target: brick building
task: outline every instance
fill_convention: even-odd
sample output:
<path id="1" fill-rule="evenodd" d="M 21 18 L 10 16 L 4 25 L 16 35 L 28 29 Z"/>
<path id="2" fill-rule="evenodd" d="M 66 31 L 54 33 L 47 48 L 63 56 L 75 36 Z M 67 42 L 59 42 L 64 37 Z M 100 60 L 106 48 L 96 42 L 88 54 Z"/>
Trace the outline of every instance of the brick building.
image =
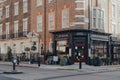
<path id="1" fill-rule="evenodd" d="M 113 49 L 115 48 L 115 49 L 119 50 L 119 25 L 119 9 L 118 11 L 119 4 L 119 0 L 66 0 L 1 0 L 0 5 L 0 36 L 0 53 L 5 55 L 8 51 L 8 47 L 12 48 L 12 53 L 19 54 L 19 55 L 25 52 L 26 54 L 25 48 L 27 47 L 31 48 L 31 47 L 35 41 L 36 51 L 32 51 L 32 53 L 41 53 L 42 49 L 44 50 L 48 50 L 54 54 L 54 55 L 63 56 L 68 56 L 71 58 L 72 62 L 77 61 L 78 54 L 82 55 L 83 61 L 87 62 L 88 57 L 93 58 L 94 55 L 97 55 L 97 53 L 100 53 L 101 57 L 107 58 L 108 57 L 113 53 L 114 53 Z M 112 55 L 112 58 L 114 58 L 114 55 Z M 27 56 L 30 57 L 29 53 Z M 116 39 L 117 36 L 117 41 Z"/>

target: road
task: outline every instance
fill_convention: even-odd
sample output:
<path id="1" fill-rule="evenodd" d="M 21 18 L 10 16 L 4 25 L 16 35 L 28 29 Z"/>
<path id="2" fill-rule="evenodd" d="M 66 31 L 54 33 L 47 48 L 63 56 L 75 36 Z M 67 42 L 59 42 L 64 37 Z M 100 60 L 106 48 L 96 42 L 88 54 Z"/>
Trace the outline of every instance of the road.
<path id="1" fill-rule="evenodd" d="M 12 74 L 8 75 L 6 74 L 2 74 L 3 71 L 8 71 L 12 70 L 12 66 L 2 65 L 0 65 L 0 80 L 120 80 L 120 71 L 103 72 L 89 73 L 88 73 L 80 71 L 68 70 L 70 71 L 66 70 L 51 70 L 38 68 L 22 67 L 17 67 L 17 70 L 25 72 L 22 74 Z"/>

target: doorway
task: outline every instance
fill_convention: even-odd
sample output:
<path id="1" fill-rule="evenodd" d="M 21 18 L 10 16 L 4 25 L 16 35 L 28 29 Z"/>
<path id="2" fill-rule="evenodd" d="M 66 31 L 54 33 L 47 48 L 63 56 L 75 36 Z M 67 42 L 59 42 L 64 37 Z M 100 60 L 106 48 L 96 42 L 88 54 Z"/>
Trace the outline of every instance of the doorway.
<path id="1" fill-rule="evenodd" d="M 75 62 L 79 62 L 79 56 L 83 57 L 82 58 L 82 62 L 86 62 L 86 49 L 87 49 L 85 45 L 85 43 L 76 43 L 75 45 L 75 49 L 74 53 L 75 51 L 74 56 Z"/>

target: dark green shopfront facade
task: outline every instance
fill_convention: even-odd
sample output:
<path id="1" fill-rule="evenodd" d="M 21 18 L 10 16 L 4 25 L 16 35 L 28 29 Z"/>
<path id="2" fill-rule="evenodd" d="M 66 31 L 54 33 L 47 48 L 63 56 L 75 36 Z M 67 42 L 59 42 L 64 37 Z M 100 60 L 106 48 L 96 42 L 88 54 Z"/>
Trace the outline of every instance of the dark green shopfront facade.
<path id="1" fill-rule="evenodd" d="M 72 65 L 74 62 L 78 62 L 79 60 L 79 56 L 83 57 L 82 58 L 82 62 L 84 62 L 90 65 L 93 65 L 94 64 L 94 60 L 92 59 L 99 58 L 95 60 L 101 65 L 101 64 L 105 64 L 108 60 L 106 59 L 110 58 L 112 61 L 114 58 L 114 56 L 112 56 L 113 52 L 112 50 L 114 46 L 114 45 L 110 44 L 114 41 L 112 40 L 111 39 L 111 35 L 107 33 L 98 32 L 89 30 L 73 29 L 75 30 L 66 30 L 51 32 L 52 33 L 54 37 L 53 38 L 53 51 L 54 55 L 58 56 L 59 58 L 65 56 L 67 56 L 68 60 L 69 58 Z M 119 44 L 117 47 L 119 48 Z M 118 44 L 117 42 L 116 44 Z"/>

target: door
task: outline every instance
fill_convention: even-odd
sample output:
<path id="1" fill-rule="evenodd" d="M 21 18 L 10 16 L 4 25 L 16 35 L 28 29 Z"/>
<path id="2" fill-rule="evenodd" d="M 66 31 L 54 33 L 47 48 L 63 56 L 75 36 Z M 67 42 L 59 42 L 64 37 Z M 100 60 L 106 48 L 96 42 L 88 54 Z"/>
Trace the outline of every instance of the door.
<path id="1" fill-rule="evenodd" d="M 86 60 L 86 53 L 85 49 L 86 49 L 85 43 L 79 43 L 75 44 L 75 49 L 74 56 L 75 62 L 79 62 L 79 56 L 83 57 L 82 58 L 82 62 L 85 62 Z"/>

